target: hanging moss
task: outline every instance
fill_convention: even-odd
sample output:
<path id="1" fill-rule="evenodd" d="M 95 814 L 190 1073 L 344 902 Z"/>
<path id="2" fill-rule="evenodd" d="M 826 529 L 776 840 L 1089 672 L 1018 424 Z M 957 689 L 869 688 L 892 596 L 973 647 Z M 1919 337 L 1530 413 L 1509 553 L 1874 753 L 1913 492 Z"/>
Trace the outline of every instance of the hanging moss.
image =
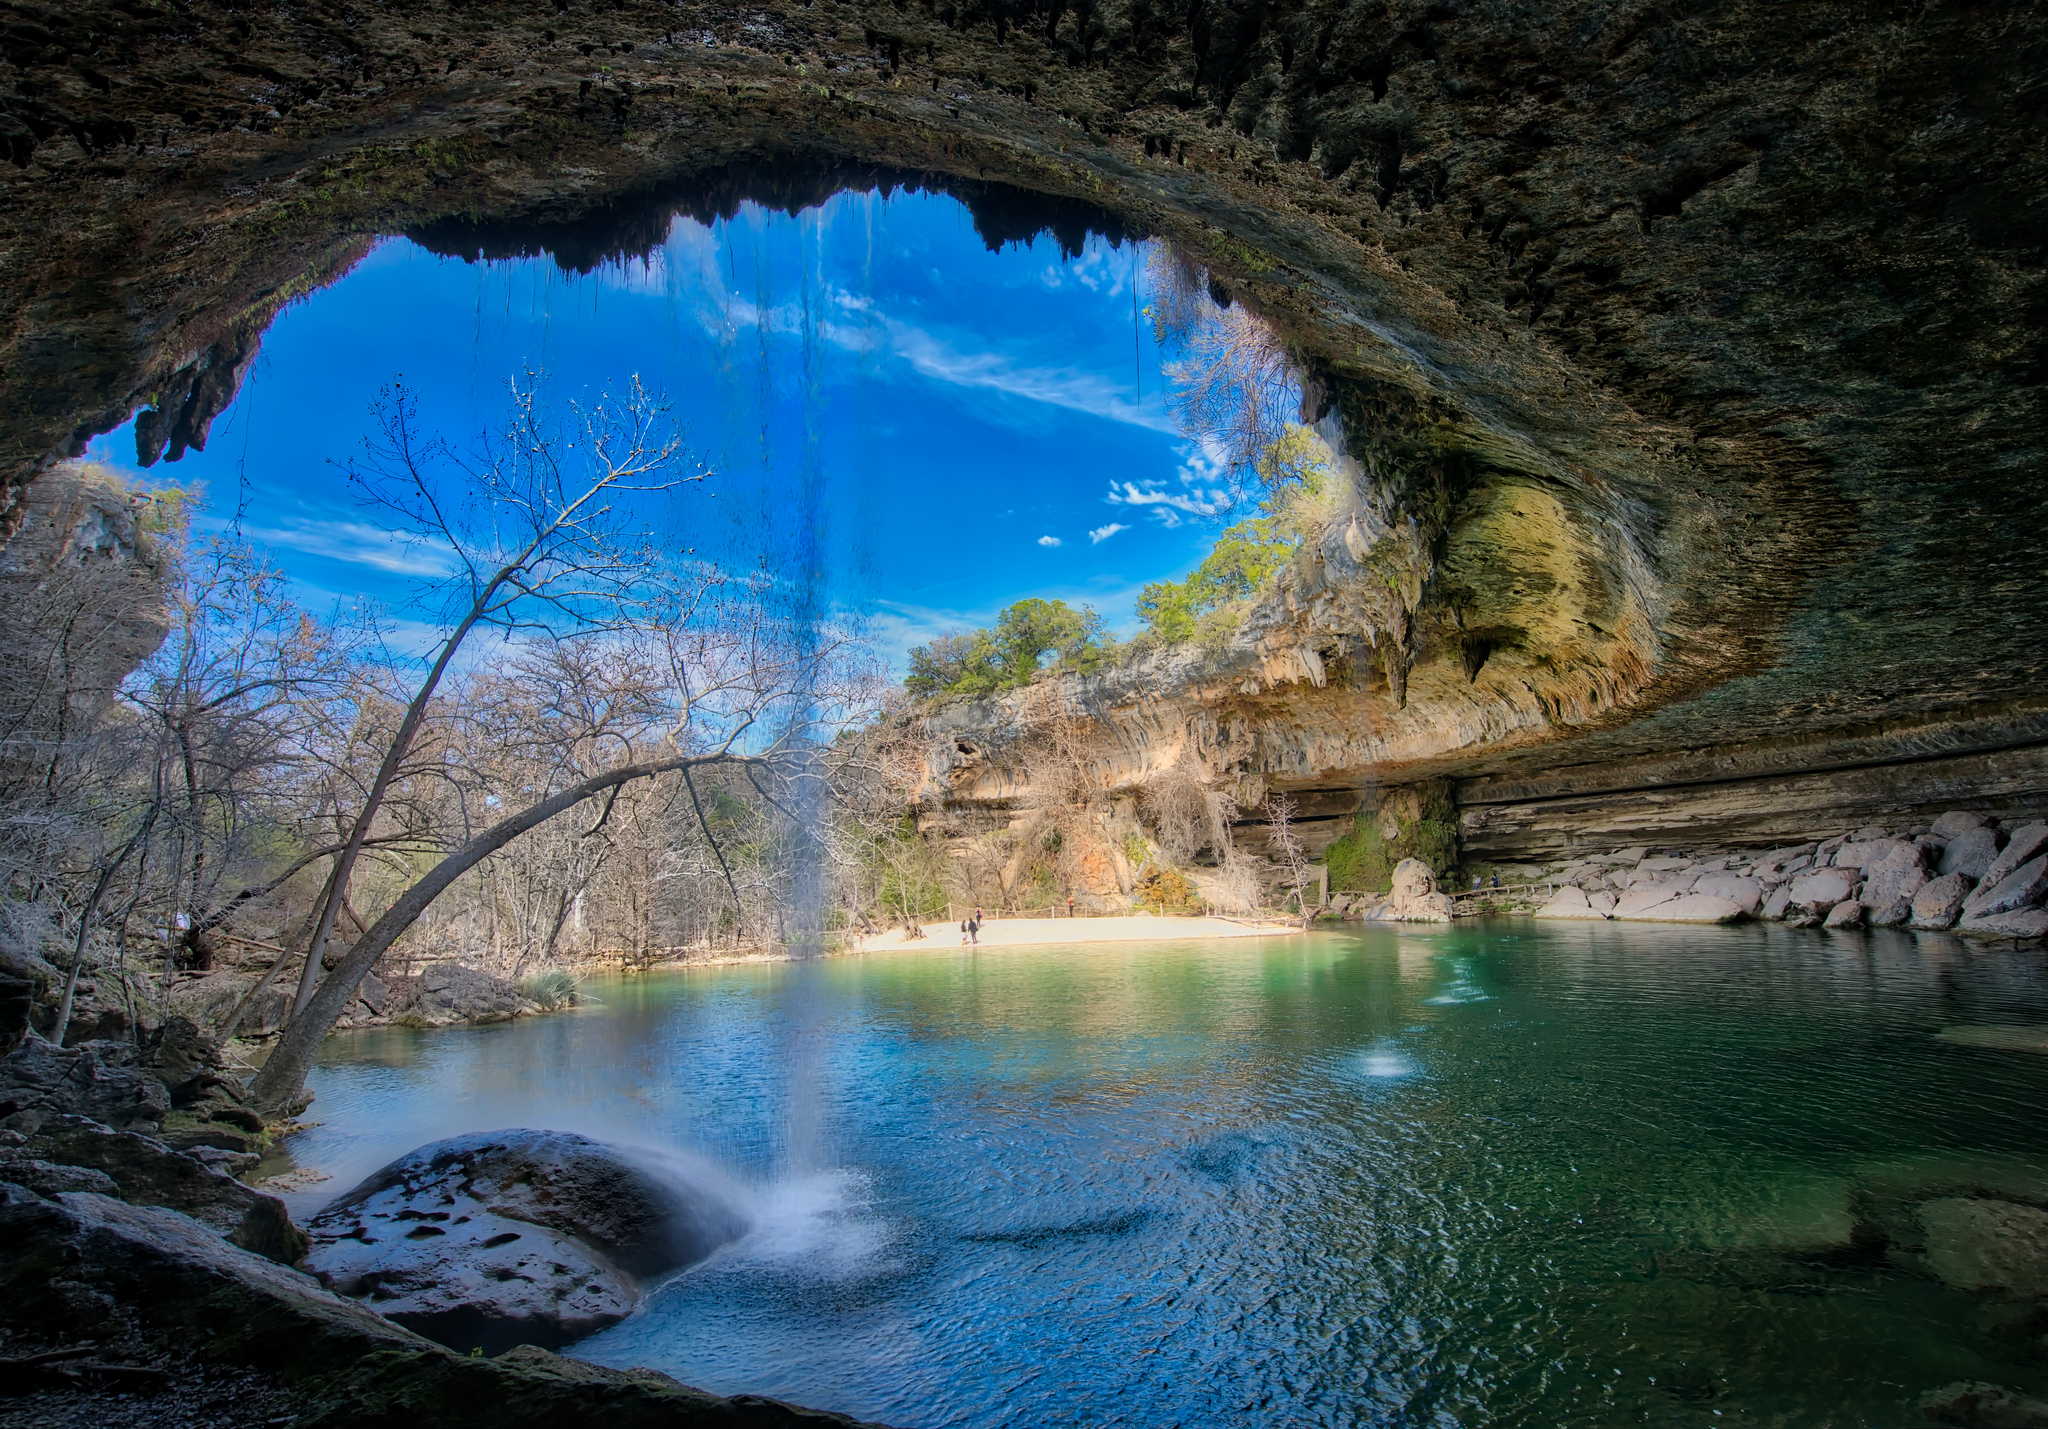
<path id="1" fill-rule="evenodd" d="M 1441 878 L 1449 875 L 1459 862 L 1456 813 L 1447 782 L 1439 781 L 1383 793 L 1377 810 L 1359 813 L 1350 832 L 1329 846 L 1325 854 L 1332 890 L 1383 893 L 1391 888 L 1393 870 L 1404 858 L 1419 858 Z"/>

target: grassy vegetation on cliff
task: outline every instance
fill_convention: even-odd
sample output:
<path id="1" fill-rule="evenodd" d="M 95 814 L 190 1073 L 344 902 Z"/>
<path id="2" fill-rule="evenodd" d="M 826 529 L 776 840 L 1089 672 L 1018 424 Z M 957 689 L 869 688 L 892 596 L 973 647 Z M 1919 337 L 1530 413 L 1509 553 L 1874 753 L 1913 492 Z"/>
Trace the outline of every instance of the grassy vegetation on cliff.
<path id="1" fill-rule="evenodd" d="M 1350 832 L 1327 848 L 1325 855 L 1332 890 L 1386 893 L 1391 887 L 1393 870 L 1404 858 L 1419 858 L 1441 878 L 1449 875 L 1459 862 L 1456 815 L 1447 784 L 1437 783 L 1399 792 L 1406 796 L 1397 810 L 1389 799 L 1377 814 L 1359 813 Z"/>

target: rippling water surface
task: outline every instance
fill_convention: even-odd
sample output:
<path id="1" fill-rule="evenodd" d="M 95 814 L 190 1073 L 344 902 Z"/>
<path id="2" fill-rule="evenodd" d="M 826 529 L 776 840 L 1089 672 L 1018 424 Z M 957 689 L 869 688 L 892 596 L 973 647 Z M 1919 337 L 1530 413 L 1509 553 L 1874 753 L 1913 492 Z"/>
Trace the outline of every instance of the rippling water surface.
<path id="1" fill-rule="evenodd" d="M 2048 1022 L 2048 979 L 2038 954 L 1978 951 L 1939 937 L 1502 922 L 1425 931 L 1368 930 L 1238 942 L 883 954 L 811 964 L 701 970 L 590 984 L 604 1006 L 492 1029 L 338 1035 L 314 1079 L 322 1125 L 295 1140 L 294 1156 L 336 1178 L 297 1200 L 301 1214 L 413 1145 L 460 1131 L 540 1125 L 689 1151 L 752 1187 L 758 1226 L 746 1239 L 653 1290 L 641 1314 L 573 1351 L 603 1364 L 653 1366 L 718 1392 L 759 1392 L 901 1425 L 1880 1425 L 1918 1422 L 1912 1403 L 1930 1387 L 1977 1378 L 2048 1394 L 2048 1374 L 2023 1341 L 1990 1333 L 1979 1302 L 1858 1252 L 1849 1240 L 1857 1187 L 1935 1179 L 1962 1160 L 2048 1191 L 2048 1058 L 1937 1041 L 1946 1026 Z"/>

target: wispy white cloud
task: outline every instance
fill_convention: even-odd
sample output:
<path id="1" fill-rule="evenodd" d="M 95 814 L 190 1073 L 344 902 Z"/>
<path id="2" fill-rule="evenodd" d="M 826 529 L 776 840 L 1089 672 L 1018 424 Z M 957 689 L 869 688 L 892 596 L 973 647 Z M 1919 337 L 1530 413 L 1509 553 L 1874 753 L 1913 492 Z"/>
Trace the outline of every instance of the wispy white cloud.
<path id="1" fill-rule="evenodd" d="M 1036 542 L 1042 547 L 1055 548 L 1062 545 L 1061 539 L 1051 535 L 1041 535 Z"/>
<path id="2" fill-rule="evenodd" d="M 1120 484 L 1113 484 L 1105 500 L 1109 504 L 1149 509 L 1152 515 L 1170 529 L 1180 526 L 1184 515 L 1205 518 L 1215 516 L 1229 509 L 1232 503 L 1226 491 L 1214 490 L 1177 493 L 1154 486 L 1143 488 L 1132 482 L 1126 481 Z"/>
<path id="3" fill-rule="evenodd" d="M 742 330 L 764 329 L 779 336 L 811 333 L 841 350 L 900 364 L 929 381 L 962 389 L 991 392 L 1027 403 L 1058 408 L 1149 430 L 1171 432 L 1177 429 L 1164 411 L 1144 411 L 1134 389 L 1117 377 L 1076 367 L 1020 365 L 998 351 L 974 349 L 951 337 L 890 315 L 868 297 L 833 288 L 810 310 L 793 301 L 765 307 L 733 290 L 720 264 L 717 239 L 710 229 L 678 222 L 666 243 L 644 262 L 607 269 L 603 281 L 617 289 L 669 296 L 708 334 L 730 342 Z M 1117 279 L 1119 258 L 1085 255 L 1075 271 L 1087 273 L 1090 286 Z"/>
<path id="4" fill-rule="evenodd" d="M 1090 530 L 1089 535 L 1091 543 L 1098 544 L 1120 532 L 1130 529 L 1126 524 L 1113 522 Z"/>
<path id="5" fill-rule="evenodd" d="M 1135 270 L 1143 265 L 1145 244 L 1136 244 L 1126 250 L 1113 249 L 1099 234 L 1089 239 L 1081 256 L 1072 260 L 1048 263 L 1039 276 L 1043 287 L 1054 290 L 1073 284 L 1113 297 L 1125 293 L 1131 284 Z"/>
<path id="6" fill-rule="evenodd" d="M 455 568 L 450 553 L 428 546 L 401 533 L 355 521 L 294 518 L 274 526 L 243 525 L 243 534 L 254 543 L 404 576 L 428 579 L 448 574 Z"/>
<path id="7" fill-rule="evenodd" d="M 821 330 L 834 344 L 853 350 L 878 350 L 930 381 L 965 389 L 989 391 L 1030 403 L 1055 407 L 1126 425 L 1164 432 L 1176 430 L 1164 412 L 1143 412 L 1128 386 L 1103 374 L 1080 369 L 1019 366 L 998 352 L 963 349 L 931 331 L 884 315 L 870 314 L 865 325 L 831 323 Z"/>
<path id="8" fill-rule="evenodd" d="M 1178 528 L 1184 517 L 1210 518 L 1232 509 L 1238 499 L 1223 479 L 1229 468 L 1228 454 L 1208 439 L 1181 447 L 1182 460 L 1174 475 L 1180 490 L 1176 491 L 1157 480 L 1139 484 L 1131 481 L 1113 482 L 1105 499 L 1106 504 L 1144 508 L 1168 529 Z"/>

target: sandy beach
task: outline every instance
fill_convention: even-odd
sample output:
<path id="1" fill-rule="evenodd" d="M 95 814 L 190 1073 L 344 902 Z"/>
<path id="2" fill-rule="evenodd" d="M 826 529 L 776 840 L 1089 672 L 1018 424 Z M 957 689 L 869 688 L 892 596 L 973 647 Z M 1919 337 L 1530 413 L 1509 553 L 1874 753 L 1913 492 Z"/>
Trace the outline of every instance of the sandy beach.
<path id="1" fill-rule="evenodd" d="M 982 947 L 1012 947 L 1033 945 L 1274 936 L 1301 932 L 1300 925 L 1271 921 L 1258 925 L 1221 918 L 1138 915 L 1130 917 L 1014 918 L 989 920 L 981 926 L 977 940 Z M 960 946 L 961 935 L 958 922 L 927 922 L 925 939 L 907 939 L 900 928 L 859 940 L 859 951 Z"/>

